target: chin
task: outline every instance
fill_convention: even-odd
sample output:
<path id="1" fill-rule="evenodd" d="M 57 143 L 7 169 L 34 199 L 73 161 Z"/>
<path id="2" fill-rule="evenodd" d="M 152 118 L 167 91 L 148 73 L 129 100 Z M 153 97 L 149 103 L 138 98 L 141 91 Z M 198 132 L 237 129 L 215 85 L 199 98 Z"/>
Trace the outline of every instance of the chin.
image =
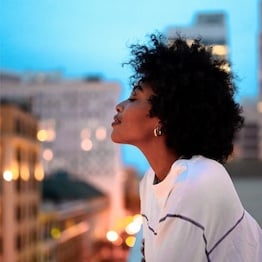
<path id="1" fill-rule="evenodd" d="M 111 138 L 112 142 L 116 143 L 120 143 L 122 142 L 118 139 L 120 138 L 117 138 L 116 134 L 115 136 L 113 132 L 111 134 Z"/>

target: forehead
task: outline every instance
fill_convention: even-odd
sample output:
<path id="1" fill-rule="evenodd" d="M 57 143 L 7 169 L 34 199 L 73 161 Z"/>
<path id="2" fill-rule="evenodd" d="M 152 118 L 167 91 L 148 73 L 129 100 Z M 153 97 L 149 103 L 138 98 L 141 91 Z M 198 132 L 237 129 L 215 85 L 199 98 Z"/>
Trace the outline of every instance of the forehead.
<path id="1" fill-rule="evenodd" d="M 135 85 L 134 86 L 132 92 L 133 93 L 137 94 L 138 93 L 143 93 L 145 95 L 150 96 L 154 94 L 154 93 L 150 85 L 146 83 L 144 83 L 140 81 L 141 82 L 139 82 Z"/>

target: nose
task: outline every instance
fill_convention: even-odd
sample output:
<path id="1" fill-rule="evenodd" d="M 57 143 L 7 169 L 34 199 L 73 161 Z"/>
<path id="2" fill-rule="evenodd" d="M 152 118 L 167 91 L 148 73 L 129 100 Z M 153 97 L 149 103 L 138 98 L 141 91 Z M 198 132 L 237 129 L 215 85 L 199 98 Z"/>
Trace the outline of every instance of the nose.
<path id="1" fill-rule="evenodd" d="M 115 107 L 117 112 L 122 112 L 124 107 L 124 101 L 121 102 L 116 105 L 116 107 Z"/>

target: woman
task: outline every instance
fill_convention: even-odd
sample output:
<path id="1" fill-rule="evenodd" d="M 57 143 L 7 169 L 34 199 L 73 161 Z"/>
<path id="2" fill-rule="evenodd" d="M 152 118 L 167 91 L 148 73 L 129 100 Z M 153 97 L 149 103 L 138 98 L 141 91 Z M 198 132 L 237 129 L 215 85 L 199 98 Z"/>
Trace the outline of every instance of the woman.
<path id="1" fill-rule="evenodd" d="M 131 45 L 133 58 L 128 63 L 136 70 L 133 78 L 134 86 L 129 98 L 116 106 L 117 113 L 112 124 L 113 129 L 111 137 L 114 142 L 134 145 L 141 150 L 147 159 L 151 167 L 142 179 L 140 187 L 141 205 L 141 211 L 143 218 L 144 257 L 146 262 L 173 261 L 186 262 L 197 261 L 248 261 L 253 262 L 262 261 L 262 235 L 261 230 L 255 220 L 244 210 L 230 178 L 223 165 L 233 152 L 233 141 L 237 132 L 243 125 L 240 105 L 234 101 L 235 87 L 233 81 L 233 77 L 225 60 L 220 60 L 212 54 L 212 50 L 203 46 L 197 39 L 190 43 L 179 36 L 171 42 L 166 41 L 162 36 L 151 35 L 149 45 Z"/>

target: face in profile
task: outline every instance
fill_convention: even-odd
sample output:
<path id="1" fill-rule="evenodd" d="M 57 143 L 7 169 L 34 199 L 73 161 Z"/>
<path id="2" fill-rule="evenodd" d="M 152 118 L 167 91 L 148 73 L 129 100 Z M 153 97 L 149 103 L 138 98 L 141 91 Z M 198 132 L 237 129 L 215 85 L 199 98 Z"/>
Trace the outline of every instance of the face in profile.
<path id="1" fill-rule="evenodd" d="M 118 104 L 116 107 L 117 114 L 114 116 L 114 120 L 112 124 L 112 128 L 113 128 L 111 136 L 113 142 L 117 143 L 130 144 L 139 147 L 149 142 L 155 138 L 153 130 L 157 125 L 160 120 L 156 117 L 150 117 L 149 113 L 151 106 L 149 99 L 153 94 L 153 92 L 150 86 L 144 83 L 140 83 L 140 84 L 134 87 L 128 99 L 125 100 Z"/>

